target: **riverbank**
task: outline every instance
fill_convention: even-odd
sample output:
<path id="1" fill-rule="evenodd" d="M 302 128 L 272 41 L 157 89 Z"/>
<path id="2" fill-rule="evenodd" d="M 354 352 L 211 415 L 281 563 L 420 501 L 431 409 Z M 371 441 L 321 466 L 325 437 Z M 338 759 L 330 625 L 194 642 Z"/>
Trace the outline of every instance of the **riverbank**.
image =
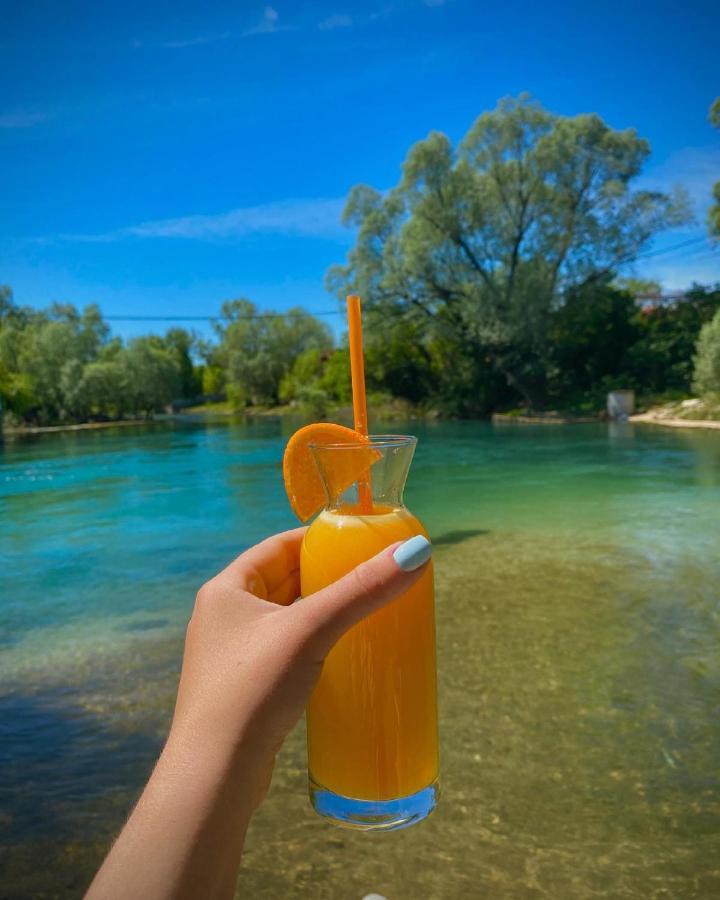
<path id="1" fill-rule="evenodd" d="M 46 426 L 5 426 L 0 432 L 0 436 L 17 436 L 110 429 L 131 426 L 146 426 L 171 421 L 181 422 L 196 419 L 256 419 L 290 417 L 307 421 L 330 420 L 352 427 L 353 415 L 351 406 L 336 406 L 320 410 L 294 405 L 261 406 L 249 407 L 240 412 L 227 402 L 218 402 L 189 407 L 173 413 L 165 413 L 147 418 Z M 664 425 L 669 427 L 714 429 L 720 431 L 720 404 L 701 400 L 691 399 L 666 404 L 648 409 L 629 418 L 630 423 Z M 590 416 L 576 416 L 555 410 L 530 414 L 518 411 L 493 413 L 490 419 L 493 424 L 548 425 L 597 424 L 608 420 L 601 414 Z M 378 422 L 397 420 L 422 420 L 431 421 L 443 418 L 440 410 L 419 408 L 406 401 L 397 399 L 378 403 L 373 408 L 373 418 Z"/>
<path id="2" fill-rule="evenodd" d="M 530 424 L 553 425 L 582 424 L 596 424 L 603 421 L 600 416 L 585 416 L 581 417 L 562 414 L 557 412 L 552 411 L 545 413 L 539 413 L 531 415 L 527 415 L 511 413 L 494 413 L 491 417 L 492 424 Z"/>
<path id="3" fill-rule="evenodd" d="M 629 421 L 633 423 L 662 425 L 674 428 L 695 428 L 720 430 L 720 402 L 705 399 L 693 398 L 671 402 L 654 407 L 630 417 Z"/>
<path id="4" fill-rule="evenodd" d="M 93 430 L 152 424 L 157 419 L 151 418 L 132 419 L 103 422 L 97 422 L 51 426 L 6 426 L 0 431 L 0 435 L 25 435 Z"/>
<path id="5" fill-rule="evenodd" d="M 714 420 L 695 420 L 656 416 L 651 412 L 630 416 L 629 421 L 632 423 L 646 423 L 675 428 L 689 428 L 712 429 L 720 430 L 720 421 Z"/>

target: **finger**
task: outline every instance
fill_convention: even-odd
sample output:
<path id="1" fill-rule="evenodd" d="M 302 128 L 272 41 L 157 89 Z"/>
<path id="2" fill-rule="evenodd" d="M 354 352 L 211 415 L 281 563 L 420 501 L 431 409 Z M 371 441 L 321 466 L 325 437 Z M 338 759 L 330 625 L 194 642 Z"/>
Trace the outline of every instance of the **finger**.
<path id="1" fill-rule="evenodd" d="M 353 625 L 399 596 L 416 583 L 426 570 L 432 548 L 430 542 L 420 534 L 402 543 L 393 544 L 328 587 L 307 597 L 292 607 L 294 613 L 318 640 L 323 654 Z"/>
<path id="2" fill-rule="evenodd" d="M 267 599 L 272 602 L 281 605 L 287 606 L 294 602 L 300 595 L 300 582 L 299 571 L 296 570 L 288 574 L 284 582 L 276 587 L 268 594 Z"/>
<path id="3" fill-rule="evenodd" d="M 307 527 L 301 527 L 272 536 L 250 548 L 235 559 L 217 576 L 217 580 L 250 592 L 259 597 L 277 602 L 289 602 L 300 594 L 300 550 Z"/>

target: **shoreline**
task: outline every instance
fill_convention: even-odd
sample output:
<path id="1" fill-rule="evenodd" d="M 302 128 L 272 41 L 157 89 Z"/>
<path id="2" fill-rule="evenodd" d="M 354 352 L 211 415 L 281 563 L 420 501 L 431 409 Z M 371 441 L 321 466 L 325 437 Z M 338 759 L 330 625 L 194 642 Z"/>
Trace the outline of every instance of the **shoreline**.
<path id="1" fill-rule="evenodd" d="M 55 433 L 73 431 L 96 430 L 109 428 L 156 424 L 160 419 L 147 419 L 120 420 L 111 422 L 86 423 L 50 426 L 5 427 L 0 432 L 0 436 L 6 435 L 17 436 L 48 433 Z"/>
<path id="2" fill-rule="evenodd" d="M 535 416 L 521 415 L 512 415 L 505 413 L 493 413 L 490 420 L 494 424 L 508 424 L 506 423 L 528 425 L 526 424 L 553 425 L 597 424 L 603 421 L 599 416 L 582 416 L 578 417 L 544 414 L 539 414 Z"/>
<path id="3" fill-rule="evenodd" d="M 242 413 L 235 413 L 216 411 L 181 413 L 149 418 L 49 426 L 6 427 L 0 430 L 0 439 L 5 436 L 18 437 L 29 435 L 100 430 L 112 428 L 147 426 L 156 425 L 175 420 L 181 421 L 204 417 L 226 419 L 241 415 L 248 417 L 267 417 L 288 415 L 294 412 L 286 408 L 281 410 L 265 409 Z M 493 413 L 490 419 L 491 424 L 551 425 L 603 424 L 609 421 L 598 417 L 581 417 L 550 415 L 526 416 L 501 413 Z M 679 428 L 696 428 L 714 430 L 720 430 L 720 420 L 688 419 L 661 416 L 654 410 L 630 416 L 627 421 L 632 424 L 648 424 Z"/>
<path id="4" fill-rule="evenodd" d="M 629 417 L 628 422 L 635 424 L 648 424 L 664 426 L 675 428 L 699 428 L 716 430 L 720 430 L 720 420 L 684 419 L 673 417 L 662 417 L 651 411 L 648 412 L 634 415 Z"/>

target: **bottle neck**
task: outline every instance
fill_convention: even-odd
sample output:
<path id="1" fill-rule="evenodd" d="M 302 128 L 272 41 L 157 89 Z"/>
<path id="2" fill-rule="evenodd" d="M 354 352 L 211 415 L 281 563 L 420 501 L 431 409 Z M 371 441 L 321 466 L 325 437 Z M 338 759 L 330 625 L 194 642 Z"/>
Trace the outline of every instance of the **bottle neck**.
<path id="1" fill-rule="evenodd" d="M 341 445 L 317 445 L 311 449 L 325 489 L 327 510 L 362 515 L 375 515 L 404 507 L 403 493 L 414 451 L 416 440 L 413 436 L 379 436 L 362 443 Z"/>

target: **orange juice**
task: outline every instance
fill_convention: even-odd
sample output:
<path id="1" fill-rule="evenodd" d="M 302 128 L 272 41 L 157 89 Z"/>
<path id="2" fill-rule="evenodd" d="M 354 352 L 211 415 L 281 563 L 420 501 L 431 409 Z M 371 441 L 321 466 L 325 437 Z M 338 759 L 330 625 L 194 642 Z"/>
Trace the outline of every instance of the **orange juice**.
<path id="1" fill-rule="evenodd" d="M 434 783 L 438 775 L 438 755 L 434 603 L 432 562 L 419 581 L 402 596 L 349 630 L 328 654 L 307 710 L 307 730 L 310 780 L 315 787 L 348 798 L 377 802 L 410 796 Z M 310 527 L 304 539 L 301 558 L 301 591 L 304 598 L 333 582 L 392 543 L 426 532 L 418 520 L 405 508 L 374 504 L 370 513 L 361 512 L 358 506 L 343 505 L 323 511 Z"/>

